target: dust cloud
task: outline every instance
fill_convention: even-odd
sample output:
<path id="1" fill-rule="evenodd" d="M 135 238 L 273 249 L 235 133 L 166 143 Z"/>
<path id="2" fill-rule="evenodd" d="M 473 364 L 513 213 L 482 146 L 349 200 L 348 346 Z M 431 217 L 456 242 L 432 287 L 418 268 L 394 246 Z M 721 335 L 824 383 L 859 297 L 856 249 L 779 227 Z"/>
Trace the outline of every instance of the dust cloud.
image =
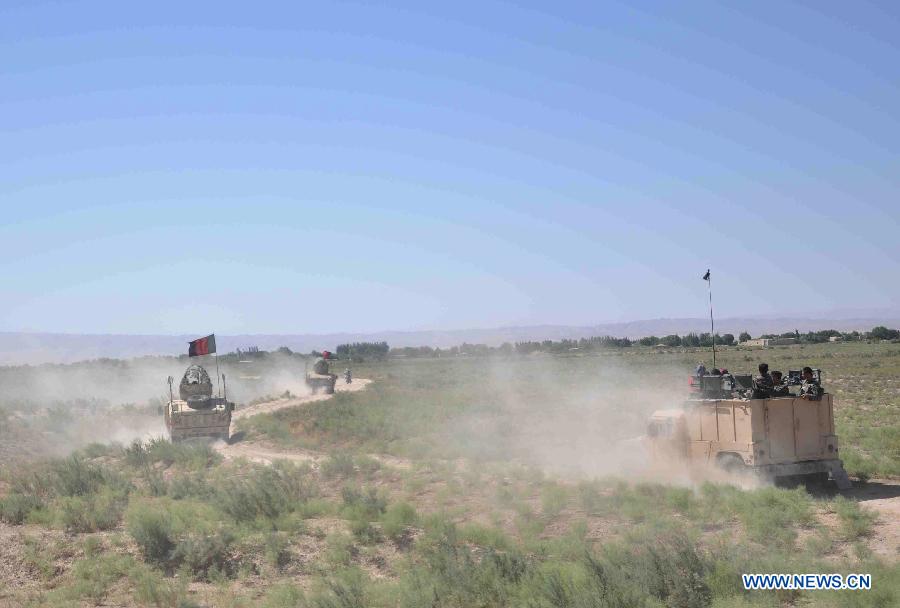
<path id="1" fill-rule="evenodd" d="M 635 361 L 626 356 L 611 353 L 585 356 L 538 355 L 487 358 L 455 368 L 456 373 L 471 375 L 459 383 L 472 385 L 473 405 L 436 432 L 436 439 L 477 460 L 519 463 L 554 475 L 575 478 L 618 477 L 635 481 L 650 481 L 689 486 L 705 480 L 728 481 L 739 485 L 756 484 L 753 480 L 738 480 L 704 467 L 690 467 L 684 462 L 662 463 L 650 457 L 644 439 L 649 418 L 654 411 L 679 408 L 688 395 L 687 377 L 693 371 L 672 363 L 641 360 Z"/>
<path id="2" fill-rule="evenodd" d="M 496 362 L 491 368 L 491 381 L 503 388 L 504 400 L 515 413 L 511 446 L 526 462 L 555 473 L 594 477 L 610 475 L 631 476 L 648 472 L 649 462 L 642 441 L 649 417 L 654 410 L 675 408 L 686 395 L 676 389 L 676 385 L 661 379 L 682 376 L 678 389 L 685 385 L 683 370 L 635 368 L 625 363 L 619 357 L 601 356 L 581 359 L 568 358 L 546 359 L 542 364 L 530 366 L 527 392 L 515 389 L 515 370 L 509 370 L 510 363 Z M 535 396 L 542 396 L 541 403 L 532 401 Z"/>
<path id="3" fill-rule="evenodd" d="M 462 455 L 475 462 L 505 462 L 534 467 L 551 474 L 579 478 L 616 477 L 691 485 L 699 475 L 679 462 L 666 467 L 649 459 L 643 439 L 649 417 L 656 410 L 677 408 L 687 396 L 687 369 L 669 362 L 633 358 L 614 352 L 591 355 L 526 355 L 476 357 L 455 360 L 398 362 L 391 372 L 403 386 L 424 387 L 436 420 L 422 440 L 428 443 L 430 455 L 453 458 Z M 132 440 L 166 435 L 160 408 L 168 399 L 167 376 L 175 378 L 175 391 L 186 366 L 198 361 L 215 377 L 215 359 L 202 361 L 171 357 L 147 357 L 128 360 L 100 360 L 64 365 L 0 367 L 0 434 L 9 449 L 25 447 L 25 451 L 61 454 L 93 442 L 129 444 Z M 303 397 L 309 393 L 304 381 L 306 358 L 294 354 L 268 353 L 241 363 L 233 356 L 220 358 L 219 367 L 229 399 L 240 405 L 282 396 Z M 397 417 L 409 414 L 404 404 L 397 404 Z M 404 420 L 396 419 L 397 426 L 404 428 Z"/>
<path id="4" fill-rule="evenodd" d="M 34 366 L 0 366 L 0 453 L 5 456 L 62 455 L 93 442 L 127 444 L 136 439 L 165 436 L 165 428 L 161 408 L 169 398 L 168 376 L 172 376 L 177 397 L 178 384 L 186 367 L 192 363 L 201 363 L 213 378 L 217 377 L 214 357 L 191 359 L 184 357 L 143 357 L 129 360 L 102 359 L 69 364 L 49 364 Z M 305 359 L 297 354 L 265 353 L 261 356 L 241 363 L 233 356 L 219 358 L 218 374 L 225 376 L 223 385 L 214 382 L 214 391 L 227 392 L 227 398 L 240 404 L 289 392 L 297 397 L 308 393 L 304 382 Z"/>

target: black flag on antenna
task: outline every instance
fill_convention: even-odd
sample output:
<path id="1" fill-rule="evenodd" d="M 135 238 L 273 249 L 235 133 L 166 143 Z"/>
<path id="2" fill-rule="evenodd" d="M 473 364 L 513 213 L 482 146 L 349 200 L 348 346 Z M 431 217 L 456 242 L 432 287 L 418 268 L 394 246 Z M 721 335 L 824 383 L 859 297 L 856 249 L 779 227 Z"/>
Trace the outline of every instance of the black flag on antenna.
<path id="1" fill-rule="evenodd" d="M 703 276 L 702 279 L 706 281 L 710 280 L 710 271 L 709 268 Z"/>

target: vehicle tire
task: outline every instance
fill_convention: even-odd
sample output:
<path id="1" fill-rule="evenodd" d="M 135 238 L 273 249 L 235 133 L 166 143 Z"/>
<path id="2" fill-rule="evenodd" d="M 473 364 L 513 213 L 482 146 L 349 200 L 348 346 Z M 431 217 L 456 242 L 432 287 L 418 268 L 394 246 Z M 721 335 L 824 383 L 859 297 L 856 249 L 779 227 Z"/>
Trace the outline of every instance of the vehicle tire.
<path id="1" fill-rule="evenodd" d="M 824 488 L 828 487 L 829 481 L 829 472 L 821 472 L 813 474 L 806 475 L 804 480 L 807 487 Z"/>
<path id="2" fill-rule="evenodd" d="M 742 459 L 738 455 L 731 453 L 726 453 L 722 454 L 719 454 L 716 459 L 716 466 L 722 470 L 730 474 L 736 474 L 745 472 L 747 468 Z"/>

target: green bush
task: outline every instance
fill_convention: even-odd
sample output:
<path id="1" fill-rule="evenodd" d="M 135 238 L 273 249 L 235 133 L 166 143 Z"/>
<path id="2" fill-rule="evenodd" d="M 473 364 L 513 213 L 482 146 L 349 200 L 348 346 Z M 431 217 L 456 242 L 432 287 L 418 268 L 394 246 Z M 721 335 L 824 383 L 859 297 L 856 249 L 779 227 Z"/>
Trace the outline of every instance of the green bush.
<path id="1" fill-rule="evenodd" d="M 222 510 L 237 521 L 247 522 L 262 518 L 272 521 L 284 514 L 296 511 L 308 500 L 318 493 L 308 467 L 295 465 L 285 461 L 278 461 L 270 467 L 255 467 L 250 475 L 242 478 L 225 479 L 216 489 L 216 501 Z"/>
<path id="2" fill-rule="evenodd" d="M 320 465 L 320 470 L 323 476 L 327 479 L 341 478 L 344 479 L 353 476 L 355 472 L 353 456 L 345 453 L 339 453 L 331 456 L 322 461 Z"/>
<path id="3" fill-rule="evenodd" d="M 207 500 L 211 498 L 215 495 L 215 491 L 207 479 L 203 471 L 190 472 L 192 473 L 181 474 L 173 476 L 168 485 L 167 494 L 174 499 L 179 499 L 191 498 L 203 500 Z"/>
<path id="4" fill-rule="evenodd" d="M 44 581 L 50 581 L 57 575 L 58 571 L 55 562 L 56 556 L 56 547 L 50 547 L 42 539 L 35 537 L 25 536 L 23 540 L 25 545 L 21 555 L 22 561 L 31 572 L 36 574 Z"/>
<path id="5" fill-rule="evenodd" d="M 58 600 L 75 599 L 90 599 L 94 605 L 100 605 L 109 592 L 110 588 L 118 581 L 128 575 L 133 563 L 130 558 L 117 555 L 108 555 L 89 558 L 76 561 L 72 569 L 73 583 L 54 592 L 50 598 L 50 605 L 59 604 Z"/>
<path id="6" fill-rule="evenodd" d="M 25 494 L 14 492 L 0 499 L 0 520 L 10 524 L 19 525 L 26 521 L 31 512 L 40 509 L 44 506 L 40 498 L 33 495 Z"/>
<path id="7" fill-rule="evenodd" d="M 176 464 L 183 468 L 196 470 L 206 468 L 220 461 L 222 456 L 208 443 L 181 442 L 176 443 L 163 438 L 152 438 L 145 443 L 137 439 L 125 450 L 126 462 L 135 467 L 142 467 L 150 464 L 161 463 L 166 466 Z"/>
<path id="8" fill-rule="evenodd" d="M 441 607 L 539 605 L 532 602 L 513 602 L 517 586 L 529 576 L 530 564 L 528 559 L 512 550 L 501 553 L 489 549 L 477 557 L 458 537 L 455 527 L 431 518 L 423 542 L 419 545 L 424 561 L 421 567 L 412 569 L 402 575 L 398 592 L 400 606 L 430 606 Z"/>
<path id="9" fill-rule="evenodd" d="M 126 504 L 127 498 L 108 489 L 99 493 L 84 497 L 62 497 L 56 506 L 59 523 L 66 531 L 80 533 L 114 529 L 119 523 Z"/>
<path id="10" fill-rule="evenodd" d="M 542 565 L 528 580 L 529 594 L 542 600 L 539 605 L 557 608 L 571 607 L 600 608 L 613 607 L 622 608 L 658 606 L 659 604 L 647 600 L 651 599 L 635 585 L 623 577 L 620 572 L 587 553 L 582 559 L 575 563 L 555 562 Z"/>
<path id="11" fill-rule="evenodd" d="M 386 512 L 387 504 L 386 498 L 378 493 L 376 489 L 371 487 L 361 491 L 346 485 L 342 490 L 343 509 L 344 515 L 351 521 L 351 531 L 356 539 L 363 544 L 373 544 L 381 540 L 381 533 L 379 529 L 372 525 L 373 521 L 378 519 Z"/>
<path id="12" fill-rule="evenodd" d="M 168 579 L 161 573 L 146 566 L 135 566 L 130 575 L 130 579 L 133 586 L 133 594 L 138 603 L 145 606 L 156 606 L 160 608 L 181 608 L 189 606 L 186 600 L 187 592 L 188 577 L 177 580 Z"/>
<path id="13" fill-rule="evenodd" d="M 369 456 L 364 455 L 356 457 L 355 464 L 362 474 L 367 478 L 371 478 L 382 467 L 382 463 L 378 460 Z"/>
<path id="14" fill-rule="evenodd" d="M 49 464 L 50 486 L 55 494 L 61 496 L 84 496 L 95 492 L 106 482 L 106 476 L 101 468 L 85 461 L 76 455 L 65 459 L 53 461 Z"/>
<path id="15" fill-rule="evenodd" d="M 229 551 L 235 538 L 231 532 L 225 529 L 221 529 L 211 534 L 197 533 L 191 533 L 177 542 L 169 558 L 172 566 L 179 567 L 184 567 L 199 580 L 208 580 L 215 574 L 230 575 L 234 573 L 234 561 L 229 559 Z"/>
<path id="16" fill-rule="evenodd" d="M 279 570 L 285 566 L 290 559 L 289 540 L 285 534 L 277 532 L 272 532 L 266 535 L 264 546 L 264 553 L 267 561 L 274 569 Z"/>
<path id="17" fill-rule="evenodd" d="M 55 459 L 40 463 L 14 475 L 11 480 L 11 492 L 43 498 L 58 496 L 85 496 L 98 492 L 104 485 L 122 493 L 128 493 L 132 488 L 131 483 L 124 477 L 108 468 L 88 462 L 76 455 L 63 459 Z"/>
<path id="18" fill-rule="evenodd" d="M 384 513 L 387 507 L 387 500 L 383 495 L 379 494 L 376 488 L 370 487 L 362 491 L 346 485 L 342 490 L 342 498 L 344 506 L 344 512 L 347 517 L 351 519 L 366 519 L 370 521 L 378 519 L 382 513 Z"/>
<path id="19" fill-rule="evenodd" d="M 350 521 L 351 532 L 356 540 L 363 545 L 372 545 L 378 543 L 382 538 L 380 530 L 374 526 L 370 521 L 363 516 L 358 516 Z"/>
<path id="20" fill-rule="evenodd" d="M 786 490 L 775 488 L 765 488 L 758 490 L 744 492 L 736 491 L 731 493 L 731 506 L 737 513 L 751 539 L 761 542 L 774 542 L 786 546 L 791 546 L 796 536 L 794 527 L 798 525 L 810 525 L 814 520 L 811 499 L 804 489 Z"/>
<path id="21" fill-rule="evenodd" d="M 542 514 L 546 517 L 552 519 L 559 515 L 565 507 L 568 497 L 568 491 L 564 486 L 554 483 L 544 484 L 541 493 Z"/>
<path id="22" fill-rule="evenodd" d="M 56 523 L 71 532 L 85 532 L 110 529 L 117 525 L 128 496 L 133 487 L 127 479 L 109 468 L 87 462 L 77 454 L 68 458 L 51 460 L 34 465 L 13 475 L 10 481 L 11 492 L 0 501 L 0 519 L 9 523 L 18 524 L 35 517 L 45 524 Z"/>
<path id="23" fill-rule="evenodd" d="M 155 509 L 146 505 L 137 505 L 129 509 L 126 518 L 126 527 L 128 532 L 137 544 L 145 560 L 153 564 L 163 567 L 168 566 L 176 545 L 174 535 L 172 521 L 168 514 Z"/>
<path id="24" fill-rule="evenodd" d="M 841 451 L 843 463 L 848 474 L 855 477 L 864 482 L 876 475 L 879 470 L 879 463 L 874 459 L 868 455 L 862 453 L 858 450 L 851 446 L 842 446 Z"/>
<path id="25" fill-rule="evenodd" d="M 581 481 L 577 487 L 577 492 L 580 505 L 587 515 L 594 515 L 600 513 L 605 502 L 596 483 Z"/>
<path id="26" fill-rule="evenodd" d="M 391 539 L 396 542 L 402 540 L 408 527 L 416 524 L 418 517 L 415 508 L 407 502 L 401 502 L 390 505 L 382 516 L 381 520 L 384 533 Z"/>
<path id="27" fill-rule="evenodd" d="M 117 444 L 104 444 L 95 442 L 87 445 L 81 451 L 85 458 L 90 459 L 106 456 L 117 455 L 121 449 Z"/>
<path id="28" fill-rule="evenodd" d="M 840 521 L 840 528 L 843 538 L 847 540 L 853 540 L 870 535 L 872 531 L 872 527 L 877 517 L 874 513 L 862 509 L 858 503 L 839 495 L 833 502 L 832 505 Z"/>
<path id="29" fill-rule="evenodd" d="M 500 550 L 508 550 L 512 545 L 512 541 L 503 531 L 497 528 L 484 526 L 476 523 L 461 525 L 458 529 L 459 538 L 464 541 L 468 542 L 480 547 L 485 547 Z"/>
<path id="30" fill-rule="evenodd" d="M 326 539 L 326 545 L 324 553 L 324 557 L 325 561 L 333 566 L 348 566 L 356 553 L 356 549 L 353 544 L 351 537 L 345 534 L 339 533 L 329 535 Z"/>
<path id="31" fill-rule="evenodd" d="M 142 471 L 141 477 L 143 481 L 143 486 L 146 492 L 152 496 L 158 497 L 166 495 L 169 491 L 167 482 L 161 470 L 150 466 L 145 466 Z"/>
<path id="32" fill-rule="evenodd" d="M 324 589 L 311 597 L 308 605 L 312 608 L 367 608 L 371 605 L 368 592 L 368 579 L 363 572 L 355 568 L 348 568 L 340 571 L 323 581 Z"/>
<path id="33" fill-rule="evenodd" d="M 294 585 L 286 583 L 274 585 L 268 589 L 262 601 L 261 608 L 297 608 L 306 605 L 304 593 L 301 589 Z"/>

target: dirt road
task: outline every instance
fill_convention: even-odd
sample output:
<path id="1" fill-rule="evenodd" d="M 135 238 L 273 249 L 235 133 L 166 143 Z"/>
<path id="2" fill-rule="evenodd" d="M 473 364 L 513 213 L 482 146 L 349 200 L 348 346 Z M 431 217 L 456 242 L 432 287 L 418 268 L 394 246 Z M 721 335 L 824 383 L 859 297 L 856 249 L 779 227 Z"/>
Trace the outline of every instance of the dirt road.
<path id="1" fill-rule="evenodd" d="M 318 394 L 312 394 L 301 397 L 278 399 L 249 406 L 235 411 L 232 416 L 232 424 L 238 420 L 259 414 L 270 413 L 283 409 L 302 405 L 331 398 L 331 395 L 320 393 Z M 352 384 L 347 384 L 340 380 L 335 386 L 335 393 L 352 392 L 356 392 L 362 390 L 371 383 L 371 380 L 358 378 L 353 380 Z"/>
<path id="2" fill-rule="evenodd" d="M 287 460 L 295 462 L 308 462 L 315 465 L 329 455 L 300 448 L 292 448 L 288 452 L 266 445 L 238 440 L 231 443 L 217 442 L 215 446 L 226 460 L 241 458 L 263 464 L 270 464 L 276 460 Z M 321 393 L 302 397 L 278 399 L 257 404 L 235 411 L 232 417 L 232 425 L 238 420 L 256 415 L 275 412 L 286 408 L 301 407 L 314 402 L 330 399 L 332 395 Z M 335 393 L 362 391 L 372 380 L 359 378 L 348 385 L 339 380 L 335 387 Z M 376 454 L 369 454 L 370 457 L 395 468 L 410 468 L 410 462 L 399 458 Z M 231 435 L 235 437 L 234 428 Z"/>

